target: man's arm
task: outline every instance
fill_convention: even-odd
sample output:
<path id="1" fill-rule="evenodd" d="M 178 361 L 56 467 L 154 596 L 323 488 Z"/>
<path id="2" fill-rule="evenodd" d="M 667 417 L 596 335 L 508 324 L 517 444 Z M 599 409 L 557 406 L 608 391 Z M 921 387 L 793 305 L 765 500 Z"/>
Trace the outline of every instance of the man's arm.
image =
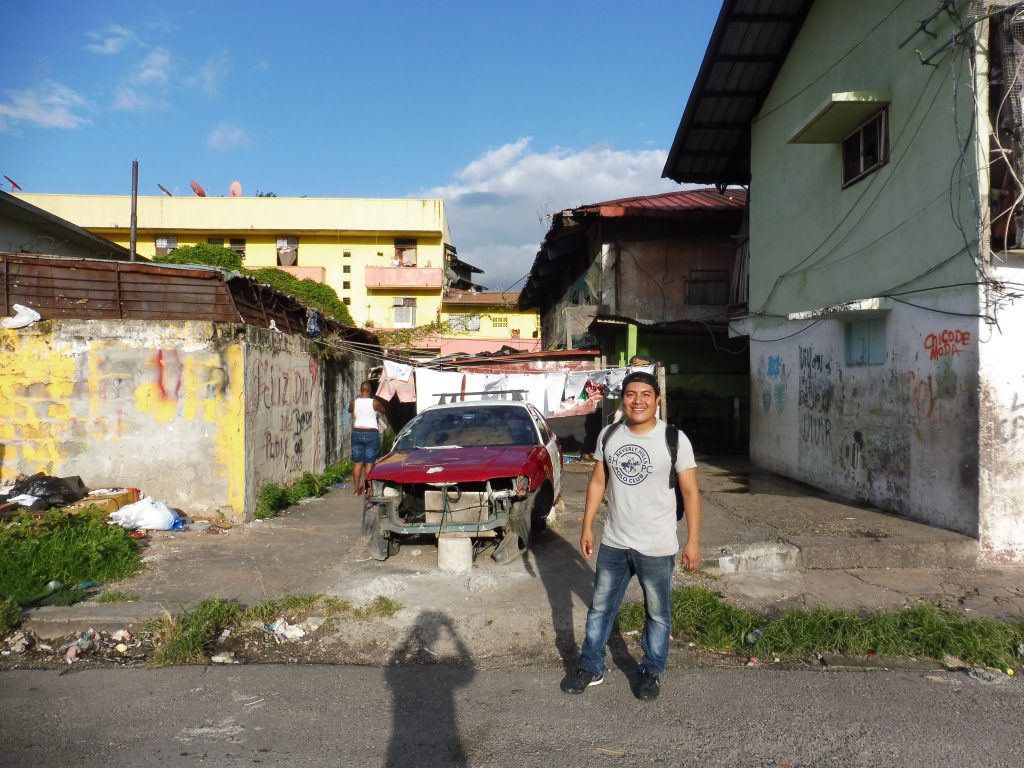
<path id="1" fill-rule="evenodd" d="M 677 478 L 684 503 L 684 510 L 687 526 L 687 540 L 682 552 L 681 562 L 685 569 L 692 571 L 696 569 L 701 561 L 700 540 L 702 511 L 701 500 L 696 467 L 677 473 Z"/>
<path id="2" fill-rule="evenodd" d="M 584 516 L 583 518 L 580 545 L 581 552 L 585 558 L 589 560 L 593 553 L 594 544 L 593 525 L 599 510 L 604 494 L 606 483 L 605 465 L 603 461 L 597 461 L 595 465 L 587 487 Z"/>

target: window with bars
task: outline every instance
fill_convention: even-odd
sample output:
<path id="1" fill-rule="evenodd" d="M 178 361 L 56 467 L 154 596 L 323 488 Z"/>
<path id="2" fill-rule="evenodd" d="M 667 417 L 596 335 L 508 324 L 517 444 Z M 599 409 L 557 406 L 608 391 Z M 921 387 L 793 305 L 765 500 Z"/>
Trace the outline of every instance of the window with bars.
<path id="1" fill-rule="evenodd" d="M 176 236 L 164 236 L 155 238 L 155 256 L 166 256 L 178 247 L 178 240 Z"/>
<path id="2" fill-rule="evenodd" d="M 349 281 L 343 281 L 342 286 L 343 290 L 347 290 L 351 289 L 351 282 Z"/>
<path id="3" fill-rule="evenodd" d="M 508 328 L 509 324 L 508 317 L 506 316 L 492 316 L 491 320 L 493 328 Z"/>
<path id="4" fill-rule="evenodd" d="M 887 110 L 883 109 L 845 138 L 842 143 L 843 161 L 843 169 L 842 184 L 844 188 L 866 176 L 888 162 L 888 139 Z"/>
<path id="5" fill-rule="evenodd" d="M 207 243 L 211 245 L 219 246 L 223 247 L 225 242 L 224 238 L 207 238 Z"/>
<path id="6" fill-rule="evenodd" d="M 690 270 L 687 280 L 687 303 L 691 305 L 724 305 L 728 304 L 729 274 L 728 270 Z"/>
<path id="7" fill-rule="evenodd" d="M 231 238 L 229 242 L 229 247 L 234 251 L 244 258 L 246 250 L 246 240 L 243 238 Z"/>
<path id="8" fill-rule="evenodd" d="M 481 326 L 481 316 L 478 314 L 457 314 L 449 316 L 449 324 L 452 330 L 458 332 L 462 332 L 479 331 Z"/>
<path id="9" fill-rule="evenodd" d="M 416 299 L 408 297 L 394 298 L 394 303 L 393 328 L 411 328 L 415 327 L 416 319 Z"/>
<path id="10" fill-rule="evenodd" d="M 346 264 L 344 265 L 343 266 L 343 274 L 350 274 L 351 272 L 351 265 L 347 264 Z"/>

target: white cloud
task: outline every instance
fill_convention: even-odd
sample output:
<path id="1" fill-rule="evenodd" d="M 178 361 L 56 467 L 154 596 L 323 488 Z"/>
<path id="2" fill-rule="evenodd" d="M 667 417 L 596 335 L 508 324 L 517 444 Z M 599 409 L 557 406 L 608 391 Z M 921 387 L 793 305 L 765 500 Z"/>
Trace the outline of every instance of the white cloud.
<path id="1" fill-rule="evenodd" d="M 21 123 L 27 123 L 34 126 L 46 128 L 74 129 L 90 121 L 80 113 L 86 106 L 85 99 L 72 89 L 57 82 L 47 80 L 31 88 L 5 92 L 6 100 L 0 102 L 0 131 L 5 131 Z"/>
<path id="2" fill-rule="evenodd" d="M 244 129 L 226 122 L 218 125 L 211 130 L 207 137 L 206 142 L 208 148 L 217 151 L 225 151 L 249 145 L 249 139 Z"/>
<path id="3" fill-rule="evenodd" d="M 130 42 L 138 42 L 136 35 L 130 30 L 120 25 L 110 24 L 106 29 L 86 32 L 86 36 L 95 41 L 85 46 L 91 52 L 103 55 L 116 55 L 125 49 Z"/>
<path id="4" fill-rule="evenodd" d="M 138 63 L 134 70 L 121 80 L 115 89 L 115 96 L 112 108 L 117 111 L 137 112 L 166 107 L 166 94 L 173 67 L 173 62 L 170 52 L 163 47 L 151 51 Z"/>
<path id="5" fill-rule="evenodd" d="M 485 270 L 478 280 L 491 289 L 505 289 L 528 272 L 553 213 L 586 204 L 625 197 L 666 192 L 681 189 L 675 182 L 660 178 L 667 154 L 664 150 L 618 150 L 606 145 L 597 145 L 578 150 L 556 147 L 543 152 L 533 151 L 531 138 L 523 137 L 513 142 L 487 150 L 456 172 L 451 183 L 419 192 L 423 195 L 445 198 L 452 238 L 461 258 Z"/>
<path id="6" fill-rule="evenodd" d="M 195 74 L 187 78 L 186 85 L 200 90 L 207 96 L 214 97 L 220 94 L 222 84 L 233 68 L 233 63 L 229 54 L 225 51 L 208 59 Z"/>

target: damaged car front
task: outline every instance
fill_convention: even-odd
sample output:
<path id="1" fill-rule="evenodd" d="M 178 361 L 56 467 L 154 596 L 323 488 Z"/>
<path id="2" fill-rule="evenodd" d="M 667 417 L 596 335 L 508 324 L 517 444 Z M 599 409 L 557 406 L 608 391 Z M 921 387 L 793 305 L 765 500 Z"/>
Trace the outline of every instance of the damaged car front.
<path id="1" fill-rule="evenodd" d="M 397 437 L 393 450 L 376 464 L 370 474 L 370 491 L 364 516 L 364 530 L 371 535 L 371 553 L 380 560 L 397 551 L 401 536 L 446 535 L 496 540 L 497 546 L 492 556 L 498 562 L 510 562 L 527 548 L 532 535 L 542 527 L 560 490 L 562 456 L 556 439 L 537 410 L 523 402 L 484 401 L 434 406 L 415 417 Z"/>

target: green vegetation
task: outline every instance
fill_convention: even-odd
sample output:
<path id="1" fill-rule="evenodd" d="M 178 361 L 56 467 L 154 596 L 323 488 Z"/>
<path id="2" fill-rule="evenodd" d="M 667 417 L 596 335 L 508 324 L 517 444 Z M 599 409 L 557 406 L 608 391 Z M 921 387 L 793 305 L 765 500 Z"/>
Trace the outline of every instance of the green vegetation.
<path id="1" fill-rule="evenodd" d="M 127 577 L 141 568 L 141 561 L 137 553 L 138 543 L 121 527 L 107 525 L 102 514 L 94 515 L 84 511 L 72 516 L 54 508 L 39 520 L 28 514 L 21 515 L 0 531 L 0 598 L 19 608 L 44 600 L 51 604 L 70 604 L 86 597 L 86 592 L 73 587 L 86 582 L 106 583 Z M 55 590 L 46 586 L 53 580 L 63 585 Z"/>
<path id="2" fill-rule="evenodd" d="M 0 636 L 5 636 L 19 624 L 21 616 L 19 608 L 15 602 L 7 598 L 0 598 Z"/>
<path id="3" fill-rule="evenodd" d="M 133 602 L 139 600 L 139 596 L 134 594 L 116 591 L 102 593 L 96 598 L 96 602 L 103 603 Z"/>
<path id="4" fill-rule="evenodd" d="M 295 504 L 301 499 L 321 496 L 332 485 L 352 474 L 353 465 L 349 459 L 327 468 L 323 473 L 317 474 L 306 472 L 295 482 L 286 486 L 273 482 L 264 483 L 257 492 L 254 515 L 258 519 L 267 519 L 273 517 L 282 509 Z"/>
<path id="5" fill-rule="evenodd" d="M 716 593 L 697 585 L 672 591 L 673 633 L 677 639 L 690 639 L 702 648 L 768 658 L 775 656 L 787 659 L 806 657 L 816 653 L 861 656 L 870 653 L 885 657 L 926 657 L 941 660 L 947 655 L 957 657 L 966 663 L 996 666 L 1013 662 L 1015 649 L 1024 639 L 1024 622 L 1004 623 L 987 619 L 969 619 L 959 613 L 924 604 L 893 612 L 867 615 L 831 609 L 790 610 L 773 617 L 766 617 L 725 601 Z M 618 618 L 620 628 L 625 631 L 643 629 L 644 609 L 640 602 L 623 605 Z"/>
<path id="6" fill-rule="evenodd" d="M 155 666 L 205 663 L 224 629 L 231 629 L 233 633 L 242 633 L 253 630 L 253 622 L 266 626 L 283 616 L 289 622 L 298 623 L 314 615 L 323 616 L 325 622 L 348 617 L 359 620 L 391 616 L 402 607 L 390 598 L 379 596 L 363 608 L 355 608 L 347 601 L 327 596 L 306 594 L 267 600 L 246 608 L 236 603 L 214 598 L 203 600 L 192 609 L 175 616 L 167 613 L 160 619 L 150 623 L 147 629 L 155 635 L 157 646 L 153 660 Z"/>
<path id="7" fill-rule="evenodd" d="M 176 616 L 166 615 L 149 628 L 159 637 L 159 644 L 154 654 L 153 662 L 154 666 L 165 666 L 205 662 L 214 643 L 223 629 L 233 622 L 239 614 L 238 604 L 213 598 L 201 601 L 193 609 Z"/>
<path id="8" fill-rule="evenodd" d="M 315 309 L 323 315 L 347 326 L 353 327 L 354 323 L 347 307 L 330 286 L 307 279 L 301 280 L 286 272 L 272 267 L 249 270 L 243 266 L 241 256 L 230 248 L 206 243 L 179 246 L 169 254 L 153 259 L 156 263 L 212 266 L 247 275 L 290 296 L 305 306 Z"/>

